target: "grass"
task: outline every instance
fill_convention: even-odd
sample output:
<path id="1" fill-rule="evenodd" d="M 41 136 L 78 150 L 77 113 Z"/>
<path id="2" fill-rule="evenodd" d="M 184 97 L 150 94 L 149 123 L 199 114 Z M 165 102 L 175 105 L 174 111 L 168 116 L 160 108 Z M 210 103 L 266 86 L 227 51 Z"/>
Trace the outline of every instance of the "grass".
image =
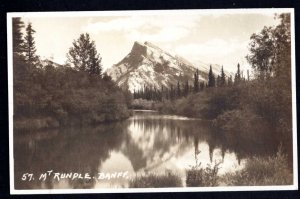
<path id="1" fill-rule="evenodd" d="M 255 156 L 247 160 L 245 166 L 242 170 L 231 173 L 226 173 L 222 175 L 218 174 L 220 167 L 220 163 L 209 164 L 205 167 L 201 167 L 201 162 L 200 164 L 196 158 L 196 164 L 188 169 L 186 171 L 186 187 L 213 187 L 221 185 L 224 186 L 256 186 L 279 185 L 289 185 L 293 184 L 293 175 L 292 171 L 288 166 L 287 156 L 282 151 L 280 146 L 276 155 L 267 157 L 257 157 Z M 166 172 L 165 174 L 159 175 L 151 173 L 146 175 L 137 176 L 130 181 L 129 186 L 131 188 L 151 188 L 174 187 L 183 187 L 181 177 L 174 173 L 170 172 Z"/>
<path id="2" fill-rule="evenodd" d="M 253 157 L 247 161 L 244 169 L 240 171 L 233 173 L 228 173 L 224 175 L 222 180 L 229 186 L 253 186 L 276 185 L 289 185 L 293 184 L 293 175 L 291 170 L 288 166 L 287 155 L 283 154 L 281 149 L 279 148 L 278 153 L 274 156 L 264 158 L 260 157 Z"/>
<path id="3" fill-rule="evenodd" d="M 152 173 L 145 175 L 137 176 L 129 182 L 129 187 L 132 188 L 153 188 L 172 187 L 182 187 L 182 182 L 180 176 L 171 172 L 166 172 L 165 174 L 159 175 Z"/>
<path id="4" fill-rule="evenodd" d="M 196 165 L 191 167 L 191 168 L 186 171 L 186 186 L 189 187 L 209 187 L 218 186 L 218 175 L 219 167 L 220 163 L 210 164 L 207 165 L 206 168 L 201 168 L 201 163 L 197 164 L 196 162 Z"/>

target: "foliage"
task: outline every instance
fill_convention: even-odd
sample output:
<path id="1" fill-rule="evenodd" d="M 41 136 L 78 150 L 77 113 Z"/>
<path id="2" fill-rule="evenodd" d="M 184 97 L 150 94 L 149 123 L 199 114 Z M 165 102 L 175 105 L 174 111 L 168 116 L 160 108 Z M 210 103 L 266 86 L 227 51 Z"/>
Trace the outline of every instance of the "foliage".
<path id="1" fill-rule="evenodd" d="M 153 110 L 155 105 L 155 102 L 150 100 L 138 99 L 134 99 L 131 104 L 130 107 L 133 109 L 138 109 L 149 110 Z"/>
<path id="2" fill-rule="evenodd" d="M 289 167 L 288 169 L 287 157 L 280 148 L 275 156 L 267 157 L 253 157 L 248 160 L 245 166 L 245 168 L 240 171 L 233 173 L 228 173 L 223 177 L 225 180 L 227 185 L 236 186 L 246 186 L 279 185 L 289 185 L 293 183 L 293 176 Z"/>
<path id="3" fill-rule="evenodd" d="M 50 65 L 42 69 L 34 66 L 24 61 L 21 56 L 15 55 L 14 62 L 14 93 L 14 117 L 15 121 L 29 121 L 33 119 L 49 118 L 50 117 L 58 122 L 59 126 L 76 125 L 80 125 L 119 120 L 128 117 L 129 113 L 127 109 L 125 93 L 110 80 L 102 78 L 98 76 L 90 76 L 87 72 L 78 71 L 72 68 L 64 66 L 56 68 Z M 35 124 L 47 124 L 44 122 Z M 21 128 L 21 126 L 15 126 L 15 128 Z M 23 124 L 16 122 L 15 125 Z M 57 126 L 54 122 L 52 127 Z"/>
<path id="4" fill-rule="evenodd" d="M 240 64 L 238 63 L 237 67 L 237 71 L 235 75 L 234 83 L 237 84 L 239 84 L 240 83 L 242 78 L 241 75 L 240 68 Z"/>
<path id="5" fill-rule="evenodd" d="M 39 57 L 35 54 L 36 50 L 33 34 L 36 33 L 30 22 L 26 28 L 26 35 L 23 43 L 21 30 L 23 23 L 20 18 L 14 18 L 13 23 L 13 37 L 14 44 L 13 65 L 14 77 L 13 75 L 14 95 L 14 128 L 21 130 L 30 130 L 63 126 L 92 124 L 102 122 L 108 122 L 127 118 L 129 114 L 127 107 L 130 104 L 131 96 L 127 91 L 123 92 L 106 74 L 103 78 L 100 76 L 101 70 L 101 59 L 96 50 L 94 41 L 90 41 L 88 34 L 82 34 L 78 40 L 73 42 L 73 46 L 69 52 L 69 59 L 75 66 L 75 68 L 64 66 L 54 67 L 52 61 L 43 67 L 38 67 Z M 25 50 L 23 55 L 21 50 Z"/>
<path id="6" fill-rule="evenodd" d="M 36 48 L 34 39 L 33 35 L 36 31 L 32 28 L 32 24 L 30 23 L 29 23 L 26 28 L 26 33 L 25 37 L 24 44 L 25 60 L 31 64 L 36 64 L 38 60 L 38 58 L 36 54 Z"/>
<path id="7" fill-rule="evenodd" d="M 135 178 L 130 181 L 129 186 L 131 188 L 154 188 L 173 187 L 182 187 L 182 184 L 181 179 L 177 174 L 170 172 L 166 172 L 165 174 L 161 175 L 159 175 L 151 173 L 147 175 L 136 176 Z"/>
<path id="8" fill-rule="evenodd" d="M 218 186 L 218 175 L 219 167 L 220 163 L 210 164 L 208 164 L 205 168 L 201 168 L 201 164 L 199 163 L 200 164 L 191 167 L 191 169 L 188 169 L 186 172 L 187 177 L 186 178 L 186 185 L 189 187 L 196 187 L 203 186 L 207 187 Z"/>
<path id="9" fill-rule="evenodd" d="M 260 33 L 255 33 L 250 37 L 251 41 L 249 47 L 250 54 L 246 57 L 248 61 L 257 72 L 260 78 L 264 79 L 274 75 L 278 76 L 284 73 L 289 74 L 289 69 L 291 52 L 291 48 L 290 19 L 290 14 L 284 13 L 276 17 L 280 19 L 281 23 L 275 27 L 264 27 Z"/>
<path id="10" fill-rule="evenodd" d="M 24 28 L 24 23 L 21 19 L 20 17 L 17 17 L 12 19 L 13 33 L 13 52 L 20 53 L 24 52 L 23 51 L 23 46 L 24 42 L 23 37 L 22 28 Z"/>
<path id="11" fill-rule="evenodd" d="M 226 79 L 223 67 L 222 65 L 221 71 L 220 82 L 220 86 L 224 87 L 225 85 L 226 87 Z"/>
<path id="12" fill-rule="evenodd" d="M 215 78 L 214 74 L 212 70 L 212 66 L 210 66 L 210 68 L 208 76 L 208 87 L 215 87 Z"/>
<path id="13" fill-rule="evenodd" d="M 197 68 L 195 75 L 194 73 L 194 92 L 199 92 L 199 72 Z"/>
<path id="14" fill-rule="evenodd" d="M 177 85 L 170 84 L 169 88 L 162 86 L 161 85 L 161 89 L 157 89 L 155 86 L 154 88 L 145 86 L 141 89 L 140 90 L 134 91 L 133 96 L 134 99 L 143 99 L 157 101 L 171 100 L 172 101 L 178 99 L 182 97 L 186 97 L 191 93 L 197 93 L 204 90 L 204 83 L 203 81 L 199 81 L 199 73 L 198 68 L 194 74 L 194 81 L 193 86 L 189 85 L 188 79 L 185 83 L 183 83 L 177 82 Z"/>
<path id="15" fill-rule="evenodd" d="M 69 52 L 67 56 L 69 61 L 76 69 L 81 71 L 85 71 L 91 74 L 100 75 L 102 70 L 101 61 L 102 59 L 98 53 L 96 49 L 95 42 L 90 40 L 90 36 L 86 33 L 87 34 L 81 34 L 79 38 L 75 41 L 74 39 L 73 44 L 73 45 L 69 50 Z"/>

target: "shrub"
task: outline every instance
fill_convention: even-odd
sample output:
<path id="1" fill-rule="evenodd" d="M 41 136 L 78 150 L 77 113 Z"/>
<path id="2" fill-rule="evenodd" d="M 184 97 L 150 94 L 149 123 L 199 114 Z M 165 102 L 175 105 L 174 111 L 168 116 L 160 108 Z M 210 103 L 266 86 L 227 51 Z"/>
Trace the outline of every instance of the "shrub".
<path id="1" fill-rule="evenodd" d="M 28 130 L 61 126 L 80 125 L 94 124 L 95 123 L 120 120 L 128 117 L 129 113 L 127 106 L 130 100 L 130 94 L 121 90 L 112 80 L 105 79 L 100 76 L 91 75 L 85 72 L 77 71 L 73 68 L 62 66 L 56 68 L 50 65 L 43 68 L 37 68 L 28 64 L 24 60 L 16 58 L 16 64 L 14 64 L 14 98 L 14 119 L 15 129 Z M 30 120 L 33 120 L 32 125 L 24 125 L 23 123 Z M 46 121 L 44 118 L 52 118 Z"/>
<path id="2" fill-rule="evenodd" d="M 224 131 L 226 134 L 230 133 L 243 138 L 253 140 L 251 139 L 260 140 L 258 139 L 263 140 L 265 136 L 270 136 L 271 128 L 269 124 L 261 117 L 254 113 L 248 109 L 243 110 L 237 109 L 235 110 L 227 111 L 220 115 L 214 120 L 213 119 L 213 124 Z"/>
<path id="3" fill-rule="evenodd" d="M 293 176 L 291 171 L 288 167 L 287 156 L 283 154 L 281 148 L 280 148 L 276 155 L 269 157 L 265 158 L 261 157 L 253 157 L 248 160 L 246 164 L 244 169 L 236 172 L 232 174 L 226 174 L 225 177 L 228 185 L 241 186 L 246 186 L 269 185 L 288 185 L 293 183 Z"/>
<path id="4" fill-rule="evenodd" d="M 197 164 L 196 162 L 196 165 L 191 167 L 191 169 L 188 169 L 186 172 L 186 185 L 189 187 L 193 187 L 206 186 L 204 187 L 218 186 L 218 175 L 219 167 L 220 163 L 210 164 L 207 165 L 206 168 L 201 168 L 201 163 Z"/>

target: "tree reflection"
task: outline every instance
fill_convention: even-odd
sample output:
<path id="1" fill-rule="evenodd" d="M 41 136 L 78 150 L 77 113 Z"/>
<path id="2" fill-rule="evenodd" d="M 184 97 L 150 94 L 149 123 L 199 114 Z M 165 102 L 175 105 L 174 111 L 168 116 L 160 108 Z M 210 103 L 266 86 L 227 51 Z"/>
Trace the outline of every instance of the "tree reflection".
<path id="1" fill-rule="evenodd" d="M 62 130 L 60 132 L 57 136 L 43 139 L 41 140 L 37 140 L 34 134 L 26 140 L 19 141 L 17 136 L 15 136 L 17 139 L 14 145 L 15 165 L 15 185 L 16 189 L 41 188 L 41 186 L 50 189 L 54 187 L 58 182 L 50 178 L 43 183 L 42 181 L 36 180 L 32 182 L 24 182 L 20 180 L 23 173 L 33 173 L 38 175 L 49 170 L 56 172 L 64 173 L 75 172 L 85 174 L 83 173 L 88 173 L 92 176 L 97 176 L 98 170 L 103 161 L 104 161 L 109 157 L 110 151 L 119 149 L 124 138 L 123 127 L 124 124 L 118 123 L 119 124 L 107 125 L 100 125 L 96 127 L 82 128 L 73 128 Z M 69 180 L 67 185 L 71 188 L 91 188 L 95 185 L 95 180 Z M 50 133 L 48 132 L 38 132 L 41 133 Z"/>
<path id="2" fill-rule="evenodd" d="M 22 174 L 27 173 L 41 174 L 49 170 L 62 173 L 74 172 L 83 173 L 88 173 L 92 176 L 96 176 L 101 169 L 101 165 L 110 158 L 112 152 L 119 152 L 130 161 L 134 173 L 145 172 L 160 169 L 164 172 L 165 169 L 164 164 L 172 159 L 179 161 L 181 156 L 192 150 L 196 158 L 199 153 L 206 153 L 207 161 L 213 163 L 218 156 L 223 163 L 227 153 L 234 153 L 240 165 L 241 160 L 256 155 L 260 156 L 269 155 L 276 152 L 276 142 L 270 137 L 264 137 L 245 139 L 237 134 L 221 132 L 213 127 L 210 121 L 183 119 L 179 117 L 171 117 L 152 112 L 148 113 L 139 112 L 134 114 L 131 118 L 123 122 L 80 128 L 56 129 L 56 130 L 24 134 L 15 134 L 14 138 L 15 180 L 15 189 L 66 188 L 91 188 L 95 187 L 95 180 L 69 180 L 58 182 L 54 180 L 38 181 L 27 182 L 21 180 Z M 205 151 L 201 151 L 200 144 L 205 142 Z M 214 153 L 216 149 L 220 150 L 220 155 L 215 155 Z M 117 162 L 118 166 L 122 167 L 122 162 Z"/>

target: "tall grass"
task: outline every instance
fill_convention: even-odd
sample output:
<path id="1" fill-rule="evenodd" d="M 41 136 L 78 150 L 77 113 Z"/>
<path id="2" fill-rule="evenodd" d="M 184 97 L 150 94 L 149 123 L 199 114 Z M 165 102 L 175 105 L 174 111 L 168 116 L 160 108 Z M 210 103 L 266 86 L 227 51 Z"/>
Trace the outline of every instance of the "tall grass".
<path id="1" fill-rule="evenodd" d="M 218 175 L 219 167 L 220 163 L 210 164 L 207 165 L 206 168 L 202 168 L 201 165 L 201 163 L 197 164 L 186 171 L 186 186 L 191 187 L 200 187 L 204 186 L 207 187 L 218 186 Z"/>
<path id="2" fill-rule="evenodd" d="M 181 187 L 183 186 L 182 183 L 180 176 L 174 173 L 170 172 L 166 172 L 165 174 L 161 175 L 156 174 L 152 173 L 145 175 L 137 176 L 130 181 L 129 183 L 129 187 L 132 188 L 152 188 L 171 187 Z"/>
<path id="3" fill-rule="evenodd" d="M 291 169 L 288 168 L 288 164 L 287 157 L 282 151 L 280 147 L 277 154 L 274 156 L 264 158 L 260 157 L 253 157 L 247 161 L 244 169 L 240 171 L 233 173 L 228 173 L 223 176 L 224 181 L 227 185 L 236 186 L 252 186 L 275 185 L 289 185 L 293 183 L 293 177 Z"/>

